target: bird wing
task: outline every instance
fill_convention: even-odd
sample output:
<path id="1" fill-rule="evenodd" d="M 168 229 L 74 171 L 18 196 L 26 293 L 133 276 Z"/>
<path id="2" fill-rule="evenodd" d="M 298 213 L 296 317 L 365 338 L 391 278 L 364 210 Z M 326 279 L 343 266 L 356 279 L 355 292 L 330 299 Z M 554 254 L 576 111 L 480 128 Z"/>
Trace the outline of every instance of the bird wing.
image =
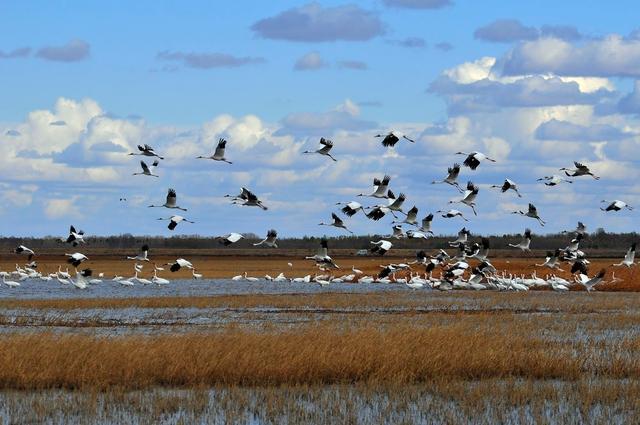
<path id="1" fill-rule="evenodd" d="M 145 174 L 150 173 L 149 167 L 147 165 L 144 161 L 140 161 L 140 164 L 142 169 Z"/>
<path id="2" fill-rule="evenodd" d="M 168 193 L 166 199 L 166 204 L 170 206 L 175 206 L 177 201 L 177 195 L 175 189 L 171 188 L 169 190 L 168 188 Z"/>
<path id="3" fill-rule="evenodd" d="M 327 147 L 331 147 L 333 146 L 333 142 L 331 140 L 323 138 L 320 139 L 320 144 L 321 144 Z"/>
<path id="4" fill-rule="evenodd" d="M 533 214 L 535 214 L 537 213 L 537 209 L 533 204 L 529 203 L 528 207 L 528 211 Z"/>
<path id="5" fill-rule="evenodd" d="M 345 223 L 334 213 L 332 213 L 332 219 L 333 219 L 335 224 L 342 225 Z"/>

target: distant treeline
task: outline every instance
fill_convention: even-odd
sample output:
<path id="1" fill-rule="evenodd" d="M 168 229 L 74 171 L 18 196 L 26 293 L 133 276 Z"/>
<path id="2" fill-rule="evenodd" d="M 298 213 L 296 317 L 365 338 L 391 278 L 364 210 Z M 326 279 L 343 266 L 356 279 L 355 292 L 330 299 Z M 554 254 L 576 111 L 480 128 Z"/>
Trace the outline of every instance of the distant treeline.
<path id="1" fill-rule="evenodd" d="M 170 237 L 152 236 L 136 236 L 128 234 L 103 237 L 99 236 L 85 238 L 89 247 L 93 248 L 116 249 L 135 249 L 145 243 L 154 248 L 181 249 L 225 249 L 216 238 L 193 235 L 182 235 Z M 359 250 L 370 248 L 370 241 L 385 239 L 392 241 L 395 249 L 435 249 L 448 247 L 447 242 L 457 239 L 455 235 L 440 235 L 427 239 L 395 239 L 387 235 L 365 235 L 355 236 L 327 237 L 330 248 Z M 592 233 L 588 234 L 580 245 L 581 249 L 624 250 L 633 242 L 640 241 L 638 233 L 607 233 L 601 228 Z M 21 243 L 35 250 L 42 250 L 66 247 L 59 237 L 26 238 L 10 237 L 0 237 L 0 248 L 11 250 Z M 574 236 L 572 233 L 539 235 L 533 233 L 531 248 L 537 250 L 548 250 L 565 247 Z M 301 238 L 283 238 L 278 240 L 278 247 L 284 249 L 315 249 L 323 237 L 306 236 Z M 508 249 L 508 243 L 517 243 L 522 239 L 520 234 L 489 235 L 492 249 Z M 236 249 L 264 249 L 264 247 L 255 247 L 251 244 L 263 238 L 253 234 L 245 234 L 245 238 L 232 246 Z M 482 235 L 471 235 L 470 241 L 480 241 Z"/>

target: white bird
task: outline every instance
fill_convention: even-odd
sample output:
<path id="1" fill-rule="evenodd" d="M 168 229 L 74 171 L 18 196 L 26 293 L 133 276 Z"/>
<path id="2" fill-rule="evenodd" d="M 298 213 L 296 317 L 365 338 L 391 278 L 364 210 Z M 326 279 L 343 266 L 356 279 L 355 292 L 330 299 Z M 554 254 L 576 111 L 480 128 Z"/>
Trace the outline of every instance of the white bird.
<path id="1" fill-rule="evenodd" d="M 395 131 L 392 131 L 386 134 L 378 134 L 374 137 L 383 138 L 382 143 L 383 147 L 394 147 L 397 142 L 402 138 L 412 143 L 416 142 L 405 135 Z M 394 134 L 398 133 L 398 135 Z"/>
<path id="2" fill-rule="evenodd" d="M 84 231 L 80 230 L 81 231 L 76 231 L 75 227 L 71 224 L 69 232 L 69 236 L 64 242 L 72 244 L 72 246 L 76 247 L 79 243 L 85 243 L 84 236 Z"/>
<path id="3" fill-rule="evenodd" d="M 67 262 L 77 268 L 82 262 L 88 260 L 88 256 L 87 258 L 84 254 L 79 253 L 76 253 L 72 254 L 64 254 L 69 257 L 67 260 Z"/>
<path id="4" fill-rule="evenodd" d="M 202 274 L 198 273 L 196 273 L 195 269 L 192 269 L 192 273 L 193 279 L 198 280 L 200 280 L 203 276 Z"/>
<path id="5" fill-rule="evenodd" d="M 370 252 L 380 254 L 378 255 L 383 255 L 391 249 L 393 245 L 391 242 L 384 240 L 380 240 L 375 242 L 371 241 L 370 244 L 374 245 L 370 250 Z"/>
<path id="6" fill-rule="evenodd" d="M 225 162 L 229 164 L 233 163 L 225 158 L 225 152 L 227 140 L 220 138 L 216 147 L 214 154 L 208 157 L 204 156 L 199 156 L 195 159 L 210 159 L 216 161 L 220 161 Z"/>
<path id="7" fill-rule="evenodd" d="M 360 203 L 353 201 L 349 202 L 337 202 L 336 205 L 345 205 L 341 209 L 342 212 L 346 215 L 350 217 L 354 215 L 360 210 L 364 211 L 363 207 Z"/>
<path id="8" fill-rule="evenodd" d="M 535 264 L 536 267 L 547 267 L 551 269 L 558 269 L 559 271 L 563 271 L 563 270 L 559 268 L 559 264 L 560 260 L 559 261 L 560 253 L 560 249 L 556 249 L 554 252 L 548 251 L 546 255 L 545 262 L 542 264 Z"/>
<path id="9" fill-rule="evenodd" d="M 581 163 L 574 161 L 575 168 L 571 169 L 569 168 L 563 168 L 565 167 L 559 169 L 560 171 L 564 171 L 567 176 L 572 177 L 576 177 L 588 175 L 592 176 L 594 179 L 599 180 L 600 178 L 592 173 L 589 168 L 589 167 Z"/>
<path id="10" fill-rule="evenodd" d="M 387 191 L 391 176 L 385 175 L 382 180 L 377 179 L 379 178 L 374 178 L 373 183 L 375 188 L 374 192 L 368 195 L 364 194 L 360 194 L 357 196 L 365 196 L 379 198 L 384 198 L 388 199 L 389 197 Z"/>
<path id="11" fill-rule="evenodd" d="M 333 142 L 330 140 L 323 138 L 321 138 L 319 142 L 321 146 L 320 148 L 314 151 L 305 151 L 302 153 L 307 154 L 311 154 L 316 153 L 322 155 L 327 156 L 333 160 L 333 161 L 337 161 L 330 153 L 330 152 L 333 147 Z"/>
<path id="12" fill-rule="evenodd" d="M 524 252 L 526 252 L 530 251 L 531 235 L 531 230 L 527 228 L 524 233 L 523 235 L 523 239 L 517 244 L 507 244 L 511 247 L 517 248 Z"/>
<path id="13" fill-rule="evenodd" d="M 468 153 L 461 152 L 457 152 L 456 154 L 463 155 L 467 156 L 463 162 L 463 165 L 468 167 L 473 170 L 476 170 L 477 168 L 483 160 L 491 161 L 492 162 L 497 162 L 493 159 L 488 157 L 483 153 L 475 151 Z"/>
<path id="14" fill-rule="evenodd" d="M 502 185 L 492 185 L 491 188 L 500 188 L 501 192 L 504 193 L 509 190 L 513 190 L 518 196 L 518 197 L 522 197 L 522 196 L 518 190 L 517 185 L 515 182 L 507 178 Z"/>
<path id="15" fill-rule="evenodd" d="M 404 238 L 405 236 L 405 234 L 403 230 L 401 225 L 396 225 L 392 227 L 393 231 L 391 237 L 398 239 Z"/>
<path id="16" fill-rule="evenodd" d="M 136 269 L 135 276 L 130 279 L 134 279 L 139 283 L 146 285 L 153 283 L 152 281 L 145 278 L 141 278 L 138 276 L 138 272 Z"/>
<path id="17" fill-rule="evenodd" d="M 603 211 L 619 211 L 623 209 L 633 210 L 633 207 L 632 207 L 625 202 L 620 200 L 613 200 L 615 201 L 611 201 L 609 205 L 605 208 L 599 208 Z M 600 202 L 605 203 L 610 201 L 603 200 Z"/>
<path id="18" fill-rule="evenodd" d="M 28 255 L 28 256 L 29 262 L 35 254 L 35 252 L 29 248 L 23 245 L 19 245 L 18 247 L 13 250 L 17 254 Z"/>
<path id="19" fill-rule="evenodd" d="M 136 175 L 145 175 L 147 176 L 160 177 L 154 173 L 155 170 L 159 164 L 159 161 L 157 160 L 154 161 L 151 167 L 148 166 L 145 162 L 141 160 L 140 163 L 142 170 L 142 172 L 138 173 L 133 173 L 134 177 Z"/>
<path id="20" fill-rule="evenodd" d="M 352 265 L 352 272 L 357 275 L 362 274 L 364 273 L 359 269 L 356 269 L 355 266 Z"/>
<path id="21" fill-rule="evenodd" d="M 172 272 L 176 272 L 182 268 L 185 268 L 193 270 L 194 269 L 192 263 L 182 258 L 178 258 L 174 263 L 168 263 L 165 265 L 170 265 L 170 271 Z"/>
<path id="22" fill-rule="evenodd" d="M 194 224 L 195 222 L 189 220 L 179 215 L 172 215 L 171 217 L 167 218 L 159 218 L 156 220 L 167 220 L 171 222 L 167 225 L 169 230 L 174 230 L 179 223 L 182 222 L 190 223 Z"/>
<path id="23" fill-rule="evenodd" d="M 587 234 L 587 228 L 585 224 L 580 221 L 578 221 L 577 225 L 575 230 L 571 231 L 564 231 L 561 233 L 573 233 L 585 235 Z"/>
<path id="24" fill-rule="evenodd" d="M 167 279 L 163 278 L 157 276 L 157 272 L 158 271 L 154 270 L 154 274 L 152 280 L 151 278 L 151 282 L 157 285 L 163 285 L 168 284 L 171 282 Z"/>
<path id="25" fill-rule="evenodd" d="M 407 224 L 415 226 L 417 226 L 418 222 L 417 220 L 418 208 L 414 205 L 406 214 L 406 216 L 404 220 L 397 222 L 399 221 L 392 221 L 392 224 L 398 223 L 399 224 Z"/>
<path id="26" fill-rule="evenodd" d="M 232 203 L 237 205 L 248 206 L 255 206 L 265 210 L 269 209 L 261 203 L 263 202 L 252 192 L 244 187 L 241 188 L 241 193 L 237 196 L 232 198 Z"/>
<path id="27" fill-rule="evenodd" d="M 251 277 L 247 276 L 247 272 L 244 272 L 243 279 L 251 282 L 255 282 L 259 281 L 259 279 L 255 277 Z"/>
<path id="28" fill-rule="evenodd" d="M 176 192 L 173 188 L 169 188 L 168 191 L 166 198 L 166 202 L 162 205 L 151 205 L 148 207 L 163 207 L 171 209 L 178 209 L 183 211 L 187 211 L 188 210 L 177 205 L 177 196 Z"/>
<path id="29" fill-rule="evenodd" d="M 563 182 L 572 183 L 574 181 L 567 179 L 560 177 L 562 176 L 556 175 L 555 174 L 551 176 L 545 176 L 541 178 L 537 179 L 537 181 L 544 181 L 545 186 L 555 186 Z"/>
<path id="30" fill-rule="evenodd" d="M 432 225 L 432 223 L 434 216 L 432 213 L 430 213 L 422 219 L 421 224 L 421 225 L 418 229 L 420 232 L 434 234 L 432 230 L 431 231 Z"/>
<path id="31" fill-rule="evenodd" d="M 627 251 L 624 258 L 620 263 L 614 264 L 612 265 L 615 266 L 625 266 L 629 268 L 633 266 L 634 265 L 636 248 L 636 242 L 633 242 L 629 249 Z"/>
<path id="32" fill-rule="evenodd" d="M 419 231 L 413 230 L 408 230 L 406 233 L 407 238 L 412 239 L 428 239 L 428 235 L 425 233 Z"/>
<path id="33" fill-rule="evenodd" d="M 441 210 L 435 211 L 438 213 L 442 213 L 442 217 L 445 218 L 453 218 L 457 216 L 461 217 L 461 218 L 466 221 L 470 221 L 466 218 L 465 218 L 462 212 L 458 210 L 454 209 L 451 209 L 447 211 Z"/>
<path id="34" fill-rule="evenodd" d="M 462 199 L 459 200 L 449 201 L 449 203 L 462 203 L 470 207 L 475 215 L 477 216 L 477 213 L 475 209 L 475 201 L 477 197 L 480 188 L 476 185 L 474 185 L 470 180 L 467 184 L 466 189 L 463 195 Z"/>
<path id="35" fill-rule="evenodd" d="M 606 273 L 606 269 L 601 269 L 594 277 L 585 281 L 581 280 L 578 282 L 580 283 L 586 288 L 588 292 L 590 292 L 594 289 L 595 285 L 596 285 L 602 282 Z"/>
<path id="36" fill-rule="evenodd" d="M 135 256 L 129 256 L 125 257 L 129 260 L 142 261 L 149 261 L 148 256 L 149 246 L 145 243 L 141 248 L 139 253 Z"/>
<path id="37" fill-rule="evenodd" d="M 332 223 L 326 223 L 322 222 L 318 224 L 324 226 L 332 226 L 338 228 L 344 229 L 345 230 L 351 234 L 353 234 L 353 232 L 346 227 L 343 220 L 338 217 L 335 213 L 331 213 L 333 221 Z"/>
<path id="38" fill-rule="evenodd" d="M 511 212 L 514 214 L 518 214 L 538 220 L 542 227 L 543 225 L 544 227 L 545 223 L 539 216 L 536 207 L 531 203 L 529 203 L 527 212 L 520 210 Z"/>
<path id="39" fill-rule="evenodd" d="M 315 261 L 317 266 L 324 267 L 339 268 L 339 267 L 328 254 L 328 241 L 323 238 L 320 242 L 320 246 L 316 254 L 312 256 L 304 257 L 307 259 Z"/>
<path id="40" fill-rule="evenodd" d="M 20 283 L 15 281 L 10 281 L 12 280 L 7 281 L 5 276 L 2 277 L 4 284 L 10 287 L 19 287 L 20 285 Z"/>
<path id="41" fill-rule="evenodd" d="M 432 181 L 432 184 L 444 183 L 453 186 L 457 188 L 459 192 L 463 193 L 463 190 L 458 183 L 457 179 L 460 173 L 460 168 L 461 170 L 460 164 L 456 163 L 452 167 L 448 167 L 448 174 L 443 180 L 439 181 Z"/>
<path id="42" fill-rule="evenodd" d="M 267 232 L 267 234 L 266 238 L 259 242 L 253 244 L 254 246 L 265 245 L 272 248 L 278 248 L 276 241 L 277 239 L 277 231 L 274 229 L 272 229 Z"/>
<path id="43" fill-rule="evenodd" d="M 145 156 L 156 157 L 162 160 L 164 158 L 160 156 L 156 153 L 155 152 L 153 148 L 147 144 L 143 144 L 145 145 L 137 145 L 137 147 L 139 151 L 139 153 L 131 153 L 128 155 L 141 155 Z"/>
<path id="44" fill-rule="evenodd" d="M 218 239 L 219 243 L 224 244 L 222 245 L 228 246 L 239 241 L 239 240 L 244 238 L 244 236 L 238 233 L 233 232 L 222 236 L 219 236 Z"/>

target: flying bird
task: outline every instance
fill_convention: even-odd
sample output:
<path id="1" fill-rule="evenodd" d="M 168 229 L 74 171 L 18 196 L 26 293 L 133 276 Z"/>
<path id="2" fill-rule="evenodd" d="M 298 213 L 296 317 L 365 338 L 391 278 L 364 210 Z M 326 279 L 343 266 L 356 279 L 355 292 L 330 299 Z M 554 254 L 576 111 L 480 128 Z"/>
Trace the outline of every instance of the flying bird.
<path id="1" fill-rule="evenodd" d="M 265 210 L 269 209 L 261 203 L 263 202 L 252 192 L 246 188 L 242 186 L 240 195 L 237 196 L 232 199 L 232 203 L 237 205 L 246 206 L 255 206 Z"/>
<path id="2" fill-rule="evenodd" d="M 80 230 L 81 231 L 76 231 L 75 227 L 71 224 L 69 232 L 69 236 L 64 242 L 72 244 L 72 246 L 76 247 L 79 243 L 85 243 L 84 236 L 84 231 Z"/>
<path id="3" fill-rule="evenodd" d="M 483 153 L 474 151 L 470 153 L 458 152 L 455 154 L 461 155 L 465 155 L 467 156 L 463 162 L 463 165 L 475 171 L 482 161 L 486 160 L 492 162 L 496 162 L 496 160 L 488 157 Z"/>
<path id="4" fill-rule="evenodd" d="M 172 215 L 171 217 L 167 218 L 159 218 L 156 220 L 168 220 L 169 222 L 168 226 L 167 226 L 169 230 L 174 230 L 180 222 L 185 222 L 194 224 L 195 222 L 189 220 L 179 215 Z"/>
<path id="5" fill-rule="evenodd" d="M 323 238 L 320 242 L 320 247 L 315 255 L 304 257 L 307 259 L 314 260 L 318 266 L 323 268 L 327 266 L 333 268 L 338 269 L 339 267 L 328 254 L 328 243 L 327 239 Z"/>
<path id="6" fill-rule="evenodd" d="M 475 209 L 475 201 L 477 197 L 480 188 L 476 185 L 474 185 L 470 180 L 467 184 L 466 189 L 463 195 L 462 199 L 455 201 L 449 201 L 449 203 L 462 203 L 470 207 L 475 215 L 477 216 L 477 213 Z"/>
<path id="7" fill-rule="evenodd" d="M 174 263 L 168 263 L 164 265 L 170 265 L 170 271 L 172 272 L 176 272 L 180 270 L 182 268 L 186 268 L 191 270 L 195 269 L 194 268 L 191 262 L 182 258 L 178 258 Z"/>
<path id="8" fill-rule="evenodd" d="M 365 196 L 379 198 L 384 198 L 388 199 L 389 197 L 387 191 L 391 176 L 385 175 L 382 180 L 377 179 L 379 178 L 374 178 L 373 185 L 375 188 L 374 192 L 368 195 L 366 194 L 360 194 L 357 196 Z"/>
<path id="9" fill-rule="evenodd" d="M 442 213 L 442 217 L 445 218 L 453 218 L 458 216 L 462 218 L 463 220 L 468 221 L 470 221 L 466 218 L 465 218 L 462 212 L 458 210 L 454 209 L 451 209 L 447 211 L 441 210 L 435 211 L 438 213 Z"/>
<path id="10" fill-rule="evenodd" d="M 433 235 L 433 231 L 431 230 L 432 226 L 432 223 L 434 216 L 432 213 L 430 213 L 422 219 L 421 224 L 421 225 L 418 230 L 425 233 L 429 233 Z"/>
<path id="11" fill-rule="evenodd" d="M 126 258 L 130 260 L 141 261 L 149 261 L 148 256 L 149 246 L 145 243 L 141 248 L 139 253 L 135 256 L 127 256 Z"/>
<path id="12" fill-rule="evenodd" d="M 265 245 L 272 248 L 278 248 L 276 241 L 277 239 L 277 231 L 273 229 L 272 229 L 267 232 L 267 234 L 266 238 L 259 242 L 253 244 L 254 246 Z"/>
<path id="13" fill-rule="evenodd" d="M 615 211 L 615 212 L 619 211 L 623 209 L 633 210 L 633 207 L 629 206 L 626 202 L 619 200 L 609 201 L 603 200 L 600 202 L 604 203 L 609 202 L 611 203 L 605 208 L 599 208 L 603 211 Z"/>
<path id="14" fill-rule="evenodd" d="M 415 141 L 407 137 L 406 135 L 398 133 L 399 136 L 392 131 L 387 134 L 378 134 L 374 137 L 383 138 L 382 143 L 383 147 L 394 147 L 397 142 L 402 138 L 412 143 L 415 143 Z"/>
<path id="15" fill-rule="evenodd" d="M 220 138 L 217 145 L 214 153 L 210 156 L 199 156 L 195 159 L 212 159 L 210 160 L 225 162 L 229 164 L 233 163 L 225 158 L 225 152 L 227 140 Z"/>
<path id="16" fill-rule="evenodd" d="M 19 245 L 18 247 L 14 249 L 14 253 L 28 255 L 28 260 L 31 261 L 31 260 L 35 254 L 35 252 L 29 248 L 23 245 Z"/>
<path id="17" fill-rule="evenodd" d="M 532 203 L 529 203 L 527 212 L 521 211 L 523 210 L 513 211 L 512 214 L 518 214 L 538 220 L 538 221 L 543 227 L 546 223 L 540 218 L 538 214 L 537 209 Z"/>
<path id="18" fill-rule="evenodd" d="M 448 168 L 448 174 L 443 180 L 439 181 L 432 181 L 432 184 L 445 183 L 453 186 L 457 188 L 459 192 L 463 193 L 463 190 L 458 183 L 457 180 L 461 169 L 460 164 L 456 163 L 453 166 Z"/>
<path id="19" fill-rule="evenodd" d="M 319 142 L 321 146 L 320 148 L 314 151 L 305 151 L 302 153 L 307 154 L 311 154 L 316 153 L 322 155 L 327 156 L 333 160 L 333 161 L 337 161 L 330 153 L 330 152 L 333 147 L 333 142 L 330 140 L 323 138 L 321 138 Z"/>
<path id="20" fill-rule="evenodd" d="M 530 251 L 531 235 L 531 230 L 527 228 L 522 236 L 522 240 L 517 244 L 507 244 L 511 247 L 517 248 L 524 252 L 526 252 Z"/>
<path id="21" fill-rule="evenodd" d="M 218 237 L 219 243 L 224 244 L 222 245 L 228 246 L 233 244 L 244 238 L 242 234 L 232 232 L 228 234 Z"/>
<path id="22" fill-rule="evenodd" d="M 162 205 L 151 205 L 148 207 L 163 207 L 171 209 L 178 209 L 183 211 L 187 211 L 188 210 L 177 205 L 177 196 L 176 192 L 173 188 L 169 188 L 168 191 L 166 198 L 166 202 Z"/>
<path id="23" fill-rule="evenodd" d="M 625 266 L 628 268 L 632 267 L 634 265 L 636 248 L 637 243 L 633 242 L 629 249 L 627 251 L 624 258 L 620 263 L 614 264 L 612 265 L 617 267 L 620 266 Z"/>
<path id="24" fill-rule="evenodd" d="M 154 161 L 151 167 L 148 166 L 145 162 L 141 160 L 140 163 L 142 169 L 142 173 L 133 173 L 134 177 L 136 175 L 145 175 L 147 176 L 160 177 L 157 175 L 153 173 L 159 164 L 159 161 L 157 160 Z"/>
<path id="25" fill-rule="evenodd" d="M 504 193 L 509 190 L 513 190 L 518 196 L 518 197 L 522 197 L 518 190 L 516 183 L 511 180 L 507 178 L 502 185 L 493 185 L 490 187 L 495 188 L 500 188 L 501 192 Z"/>
<path id="26" fill-rule="evenodd" d="M 561 176 L 557 175 L 554 175 L 550 176 L 545 176 L 541 178 L 537 179 L 537 181 L 544 181 L 545 186 L 555 186 L 563 182 L 572 183 L 573 183 L 573 181 L 568 179 L 562 178 Z"/>
<path id="27" fill-rule="evenodd" d="M 137 145 L 137 147 L 139 151 L 139 153 L 131 153 L 128 155 L 141 155 L 145 156 L 156 157 L 162 160 L 164 159 L 164 158 L 158 155 L 152 147 L 147 144 L 143 144 L 145 145 Z"/>
<path id="28" fill-rule="evenodd" d="M 360 209 L 364 212 L 363 206 L 360 203 L 353 201 L 350 202 L 337 202 L 336 205 L 345 205 L 341 209 L 342 212 L 349 217 L 351 217 L 356 214 Z"/>
<path id="29" fill-rule="evenodd" d="M 565 167 L 559 169 L 560 171 L 564 171 L 567 176 L 572 177 L 576 177 L 588 175 L 592 176 L 595 180 L 599 180 L 600 178 L 592 173 L 589 168 L 589 167 L 581 163 L 574 161 L 575 168 L 571 169 L 572 168 L 563 168 Z"/>
<path id="30" fill-rule="evenodd" d="M 65 254 L 65 256 L 68 256 L 67 262 L 77 268 L 82 262 L 88 260 L 88 256 L 87 258 L 84 254 L 79 253 L 76 253 L 72 254 Z"/>
<path id="31" fill-rule="evenodd" d="M 380 240 L 375 242 L 371 241 L 370 243 L 375 246 L 371 247 L 369 252 L 376 253 L 382 256 L 383 255 L 390 250 L 392 246 L 393 246 L 391 242 L 384 240 Z"/>
<path id="32" fill-rule="evenodd" d="M 414 205 L 406 214 L 406 216 L 404 220 L 397 222 L 399 221 L 393 221 L 392 224 L 398 223 L 399 224 L 407 224 L 411 225 L 416 226 L 418 225 L 417 216 L 418 212 L 418 208 Z"/>
<path id="33" fill-rule="evenodd" d="M 334 213 L 331 213 L 333 221 L 332 223 L 326 223 L 322 222 L 318 224 L 320 225 L 327 226 L 332 226 L 338 228 L 344 229 L 345 230 L 351 234 L 353 234 L 353 232 L 346 227 L 343 220 Z"/>

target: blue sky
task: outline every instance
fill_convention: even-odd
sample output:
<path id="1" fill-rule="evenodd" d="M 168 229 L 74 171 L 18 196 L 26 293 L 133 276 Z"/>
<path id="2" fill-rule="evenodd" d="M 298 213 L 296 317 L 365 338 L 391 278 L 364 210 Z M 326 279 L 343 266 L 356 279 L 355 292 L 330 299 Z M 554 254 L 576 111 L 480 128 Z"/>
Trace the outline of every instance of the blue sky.
<path id="1" fill-rule="evenodd" d="M 497 164 L 482 164 L 476 172 L 464 169 L 460 181 L 480 183 L 479 216 L 468 224 L 475 232 L 520 232 L 527 225 L 540 232 L 568 229 L 580 218 L 589 225 L 617 231 L 634 230 L 635 211 L 605 216 L 597 209 L 600 199 L 621 199 L 639 205 L 640 90 L 634 89 L 640 71 L 640 44 L 632 2 L 533 2 L 418 0 L 384 0 L 371 2 L 192 2 L 111 2 L 99 5 L 90 2 L 2 3 L 0 10 L 5 18 L 0 45 L 0 75 L 4 83 L 0 104 L 0 165 L 4 168 L 0 189 L 6 200 L 0 210 L 7 235 L 61 234 L 73 222 L 91 234 L 170 234 L 155 218 L 170 215 L 144 206 L 160 200 L 168 187 L 175 187 L 196 225 L 179 225 L 177 233 L 222 234 L 230 231 L 263 233 L 272 226 L 285 235 L 340 233 L 315 226 L 329 217 L 335 202 L 352 200 L 357 193 L 370 190 L 372 177 L 392 174 L 392 190 L 408 194 L 407 208 L 415 203 L 423 214 L 448 207 L 447 201 L 459 197 L 451 188 L 427 184 L 443 176 L 459 150 L 479 150 L 499 158 Z M 575 160 L 587 162 L 603 178 L 596 182 L 582 178 L 573 184 L 547 188 L 535 180 Z M 159 168 L 160 179 L 133 177 L 139 158 L 125 155 L 139 143 L 149 143 L 168 158 Z M 230 206 L 221 195 L 237 192 L 244 183 L 273 206 L 266 212 Z M 384 149 L 372 135 L 394 128 L 418 140 L 415 146 L 401 143 L 395 150 Z M 320 135 L 333 139 L 338 163 L 329 163 L 322 157 L 303 157 L 301 151 L 314 147 Z M 210 152 L 219 136 L 229 139 L 227 155 L 235 164 L 195 162 L 195 156 Z M 389 233 L 391 226 L 386 218 L 377 224 L 356 216 L 347 223 L 358 233 Z M 550 224 L 544 228 L 507 212 L 525 206 L 531 200 Z M 524 199 L 496 193 L 487 187 L 507 177 L 519 182 Z M 451 233 L 464 223 L 441 219 L 433 225 L 437 233 Z"/>

